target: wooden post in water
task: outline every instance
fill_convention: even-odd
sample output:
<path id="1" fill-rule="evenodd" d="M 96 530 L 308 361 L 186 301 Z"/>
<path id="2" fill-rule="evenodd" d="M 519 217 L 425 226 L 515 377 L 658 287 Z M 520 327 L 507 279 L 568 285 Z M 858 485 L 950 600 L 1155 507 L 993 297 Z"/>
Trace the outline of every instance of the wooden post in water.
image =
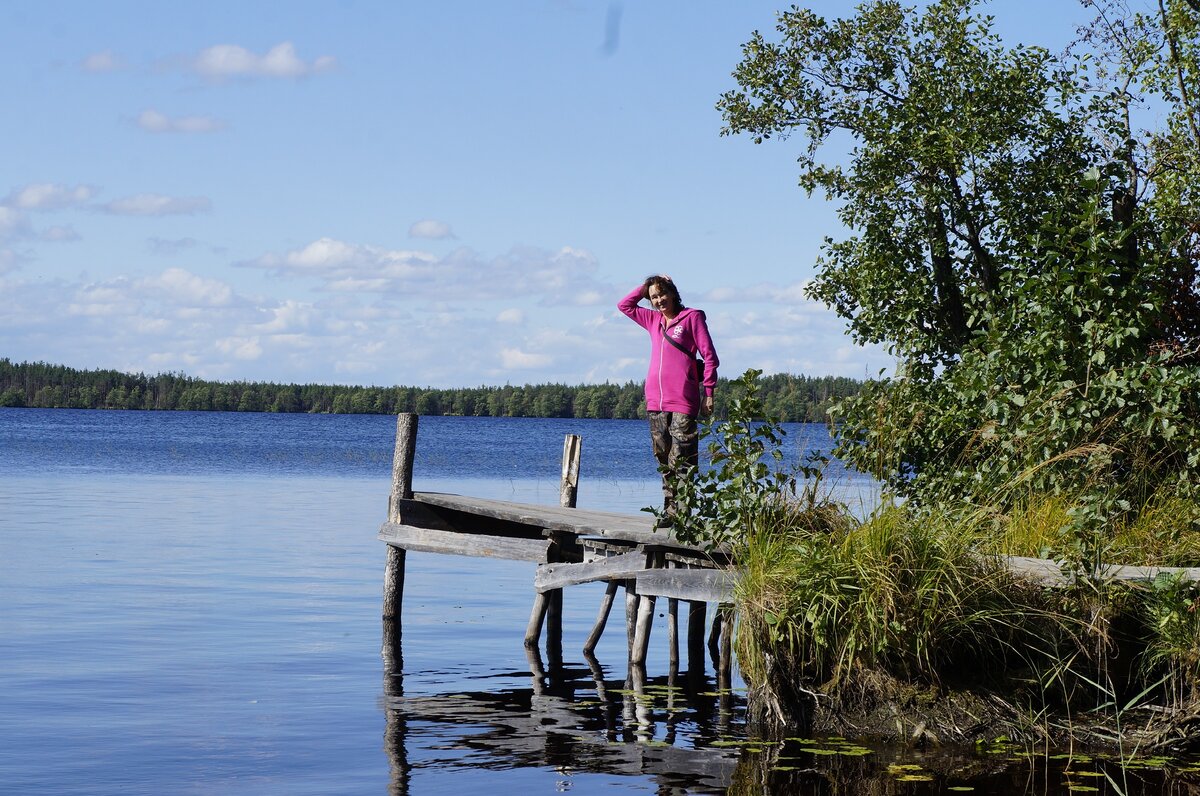
<path id="1" fill-rule="evenodd" d="M 619 584 L 615 579 L 607 583 L 606 590 L 599 611 L 597 620 L 591 632 L 585 642 L 583 649 L 585 656 L 593 653 L 604 630 Z"/>
<path id="2" fill-rule="evenodd" d="M 631 648 L 630 663 L 636 666 L 643 666 L 646 660 L 656 601 L 655 595 L 638 595 L 638 605 L 633 640 Z M 647 568 L 655 568 L 663 566 L 663 554 L 659 552 L 652 552 L 647 554 Z"/>
<path id="3" fill-rule="evenodd" d="M 678 674 L 679 661 L 678 618 L 678 600 L 674 598 L 668 598 L 668 635 L 669 657 L 669 673 L 672 678 Z"/>
<path id="4" fill-rule="evenodd" d="M 718 609 L 717 618 L 720 625 L 720 636 L 718 678 L 718 689 L 726 693 L 732 686 L 732 644 L 734 629 L 734 605 L 722 603 Z"/>
<path id="5" fill-rule="evenodd" d="M 389 499 L 389 522 L 401 523 L 401 501 L 412 499 L 412 482 L 418 424 L 418 415 L 410 413 L 397 414 L 397 421 L 392 476 L 392 487 Z M 399 621 L 402 603 L 405 562 L 405 551 L 399 547 L 387 545 L 388 557 L 385 571 L 382 614 L 384 619 Z"/>
<path id="6" fill-rule="evenodd" d="M 704 653 L 707 606 L 706 601 L 688 601 L 688 610 L 687 652 L 689 675 L 697 676 L 703 672 L 705 667 L 705 657 Z"/>
<path id="7" fill-rule="evenodd" d="M 559 669 L 562 665 L 562 611 L 563 589 L 554 589 L 546 594 L 545 608 L 546 612 L 546 636 L 547 658 L 552 669 Z M 563 561 L 562 549 L 563 535 L 558 533 L 552 533 L 550 537 L 551 543 L 547 552 L 547 562 Z"/>
<path id="8" fill-rule="evenodd" d="M 626 633 L 627 637 L 628 656 L 631 661 L 634 655 L 635 629 L 639 611 L 639 596 L 636 592 L 636 579 L 625 579 L 623 583 L 625 590 Z"/>
<path id="9" fill-rule="evenodd" d="M 580 435 L 566 434 L 564 441 L 560 490 L 560 506 L 564 507 L 575 508 L 577 503 L 577 494 L 580 471 L 581 449 L 582 441 Z"/>
<path id="10" fill-rule="evenodd" d="M 562 626 L 562 589 L 555 589 L 536 595 L 524 641 L 526 647 L 536 647 L 541 634 L 542 625 L 546 623 L 547 639 L 547 654 L 552 667 L 561 662 Z M 562 464 L 562 475 L 560 485 L 560 507 L 576 508 L 581 452 L 581 436 L 572 434 L 565 435 Z M 555 535 L 551 535 L 552 542 L 547 553 L 547 563 L 559 560 L 559 541 Z"/>
<path id="11" fill-rule="evenodd" d="M 560 486 L 560 506 L 567 508 L 576 508 L 577 498 L 580 471 L 582 438 L 575 434 L 566 434 L 564 440 Z M 562 659 L 562 623 L 563 589 L 557 589 L 550 592 L 547 621 L 547 654 L 552 666 L 560 666 Z M 560 561 L 561 542 L 558 537 L 552 537 L 553 542 L 550 552 Z"/>

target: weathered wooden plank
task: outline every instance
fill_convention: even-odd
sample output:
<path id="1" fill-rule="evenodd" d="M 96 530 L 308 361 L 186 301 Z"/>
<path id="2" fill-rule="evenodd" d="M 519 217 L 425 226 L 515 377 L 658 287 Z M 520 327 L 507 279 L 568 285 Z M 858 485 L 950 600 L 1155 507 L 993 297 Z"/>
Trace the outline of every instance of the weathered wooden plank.
<path id="1" fill-rule="evenodd" d="M 1049 585 L 1063 585 L 1068 581 L 1063 575 L 1060 567 L 1056 562 L 1044 559 L 1025 557 L 1010 556 L 1001 558 L 1001 564 L 1014 575 L 1022 579 L 1029 580 Z"/>
<path id="2" fill-rule="evenodd" d="M 587 563 L 550 563 L 539 566 L 535 574 L 534 588 L 540 592 L 588 582 L 631 578 L 646 570 L 644 554 L 640 550 L 604 558 L 599 558 Z"/>
<path id="3" fill-rule="evenodd" d="M 1190 568 L 1130 565 L 1109 565 L 1105 570 L 1102 576 L 1122 581 L 1144 581 L 1149 582 L 1157 579 L 1159 575 L 1168 575 L 1177 576 L 1186 581 L 1200 581 L 1200 568 Z"/>
<path id="4" fill-rule="evenodd" d="M 388 544 L 408 550 L 426 552 L 540 562 L 545 562 L 550 541 L 546 539 L 529 539 L 435 530 L 388 522 L 381 526 L 378 538 Z"/>
<path id="5" fill-rule="evenodd" d="M 443 493 L 418 492 L 413 495 L 415 501 L 456 511 L 504 520 L 546 529 L 564 531 L 579 535 L 597 535 L 647 544 L 665 544 L 690 549 L 700 549 L 678 542 L 668 531 L 654 531 L 653 518 L 621 513 L 543 505 L 524 504 Z"/>
<path id="6" fill-rule="evenodd" d="M 692 569 L 650 569 L 636 575 L 636 590 L 639 595 L 663 596 L 678 599 L 709 602 L 730 602 L 733 598 L 733 591 L 739 574 L 734 570 Z"/>
<path id="7" fill-rule="evenodd" d="M 1151 582 L 1161 575 L 1177 576 L 1186 581 L 1200 581 L 1200 568 L 1190 568 L 1110 564 L 1104 566 L 1099 574 L 1099 578 L 1127 582 Z M 1064 573 L 1060 562 L 1044 559 L 1015 556 L 1006 556 L 1001 559 L 1002 564 L 1016 576 L 1050 585 L 1064 585 L 1071 581 L 1070 575 Z"/>

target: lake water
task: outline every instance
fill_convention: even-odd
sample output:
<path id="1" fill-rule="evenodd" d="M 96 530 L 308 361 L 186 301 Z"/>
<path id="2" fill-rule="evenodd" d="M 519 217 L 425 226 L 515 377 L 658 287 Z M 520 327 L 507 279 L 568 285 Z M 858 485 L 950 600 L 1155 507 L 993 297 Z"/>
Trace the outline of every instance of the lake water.
<path id="1" fill-rule="evenodd" d="M 720 793 L 727 790 L 790 793 L 938 793 L 961 782 L 981 793 L 1067 793 L 1061 764 L 1031 767 L 986 749 L 927 758 L 905 749 L 852 748 L 843 741 L 765 748 L 745 737 L 743 693 L 718 690 L 711 665 L 681 682 L 668 681 L 663 624 L 653 633 L 646 682 L 627 681 L 623 627 L 615 615 L 591 662 L 578 652 L 597 614 L 601 585 L 569 588 L 564 601 L 564 667 L 544 678 L 521 644 L 533 596 L 533 564 L 410 553 L 406 564 L 402 658 L 389 672 L 381 651 L 380 591 L 386 548 L 375 535 L 386 514 L 394 429 L 393 417 L 0 409 L 0 792 L 18 794 L 145 793 L 221 794 Z M 421 418 L 414 487 L 556 505 L 563 434 L 583 435 L 580 506 L 633 512 L 660 499 L 645 426 L 635 421 Z M 790 449 L 829 446 L 824 427 L 789 425 Z M 831 481 L 850 500 L 869 501 L 872 488 L 834 467 Z M 896 764 L 921 765 L 932 780 L 905 781 Z"/>

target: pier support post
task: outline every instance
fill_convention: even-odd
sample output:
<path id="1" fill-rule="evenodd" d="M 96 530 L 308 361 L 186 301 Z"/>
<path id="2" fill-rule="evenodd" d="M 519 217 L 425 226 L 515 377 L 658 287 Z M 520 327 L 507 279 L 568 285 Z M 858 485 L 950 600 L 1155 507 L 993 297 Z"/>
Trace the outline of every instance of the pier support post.
<path id="1" fill-rule="evenodd" d="M 631 659 L 633 665 L 640 666 L 644 665 L 646 660 L 656 600 L 655 596 L 640 595 L 639 600 Z"/>
<path id="2" fill-rule="evenodd" d="M 410 413 L 402 413 L 397 416 L 396 433 L 388 516 L 390 522 L 401 522 L 401 501 L 411 499 L 413 494 L 412 488 L 413 466 L 418 426 L 418 415 Z M 405 561 L 405 550 L 388 544 L 388 556 L 385 570 L 382 613 L 384 619 L 399 621 L 402 603 Z"/>
<path id="3" fill-rule="evenodd" d="M 596 622 L 584 644 L 583 651 L 586 656 L 593 653 L 605 628 L 619 585 L 617 581 L 613 580 L 607 583 L 605 594 L 603 598 Z"/>
<path id="4" fill-rule="evenodd" d="M 734 627 L 734 607 L 730 604 L 720 604 L 716 619 L 720 625 L 719 663 L 718 668 L 718 690 L 727 691 L 732 687 L 732 646 Z"/>
<path id="5" fill-rule="evenodd" d="M 547 594 L 546 615 L 546 644 L 548 661 L 552 670 L 561 669 L 562 663 L 563 589 L 555 589 Z M 553 561 L 562 561 L 564 557 L 562 551 L 562 535 L 554 532 L 551 536 L 551 543 L 548 553 L 548 560 Z"/>
<path id="6" fill-rule="evenodd" d="M 678 674 L 679 666 L 678 612 L 678 600 L 674 598 L 668 598 L 668 635 L 669 657 L 669 674 L 672 679 Z"/>
<path id="7" fill-rule="evenodd" d="M 639 611 L 639 597 L 636 592 L 636 579 L 627 579 L 622 582 L 625 589 L 625 613 L 628 657 L 631 661 L 634 655 L 635 628 Z"/>
<path id="8" fill-rule="evenodd" d="M 672 680 L 678 675 L 679 664 L 679 648 L 678 613 L 679 601 L 675 598 L 668 598 L 668 613 L 667 622 L 669 657 L 669 675 Z M 678 562 L 668 562 L 667 567 L 679 568 Z"/>
<path id="9" fill-rule="evenodd" d="M 649 595 L 638 595 L 636 622 L 631 650 L 630 661 L 632 665 L 641 666 L 645 664 L 656 603 L 656 597 Z M 647 568 L 657 568 L 663 565 L 663 556 L 661 552 L 654 551 L 646 554 Z"/>
<path id="10" fill-rule="evenodd" d="M 703 601 L 688 601 L 687 656 L 689 675 L 700 676 L 705 670 L 705 635 L 707 615 L 707 603 Z"/>

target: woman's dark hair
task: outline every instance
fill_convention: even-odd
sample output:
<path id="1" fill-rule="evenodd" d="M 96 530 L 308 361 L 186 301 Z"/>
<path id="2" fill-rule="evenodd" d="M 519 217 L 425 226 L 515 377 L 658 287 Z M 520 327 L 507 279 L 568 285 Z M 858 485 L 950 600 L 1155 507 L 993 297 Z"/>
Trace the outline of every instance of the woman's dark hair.
<path id="1" fill-rule="evenodd" d="M 651 287 L 656 285 L 663 291 L 669 294 L 678 310 L 684 309 L 684 305 L 682 301 L 678 290 L 673 281 L 667 277 L 659 275 L 653 275 L 648 277 L 644 281 L 644 285 L 647 290 Z"/>

